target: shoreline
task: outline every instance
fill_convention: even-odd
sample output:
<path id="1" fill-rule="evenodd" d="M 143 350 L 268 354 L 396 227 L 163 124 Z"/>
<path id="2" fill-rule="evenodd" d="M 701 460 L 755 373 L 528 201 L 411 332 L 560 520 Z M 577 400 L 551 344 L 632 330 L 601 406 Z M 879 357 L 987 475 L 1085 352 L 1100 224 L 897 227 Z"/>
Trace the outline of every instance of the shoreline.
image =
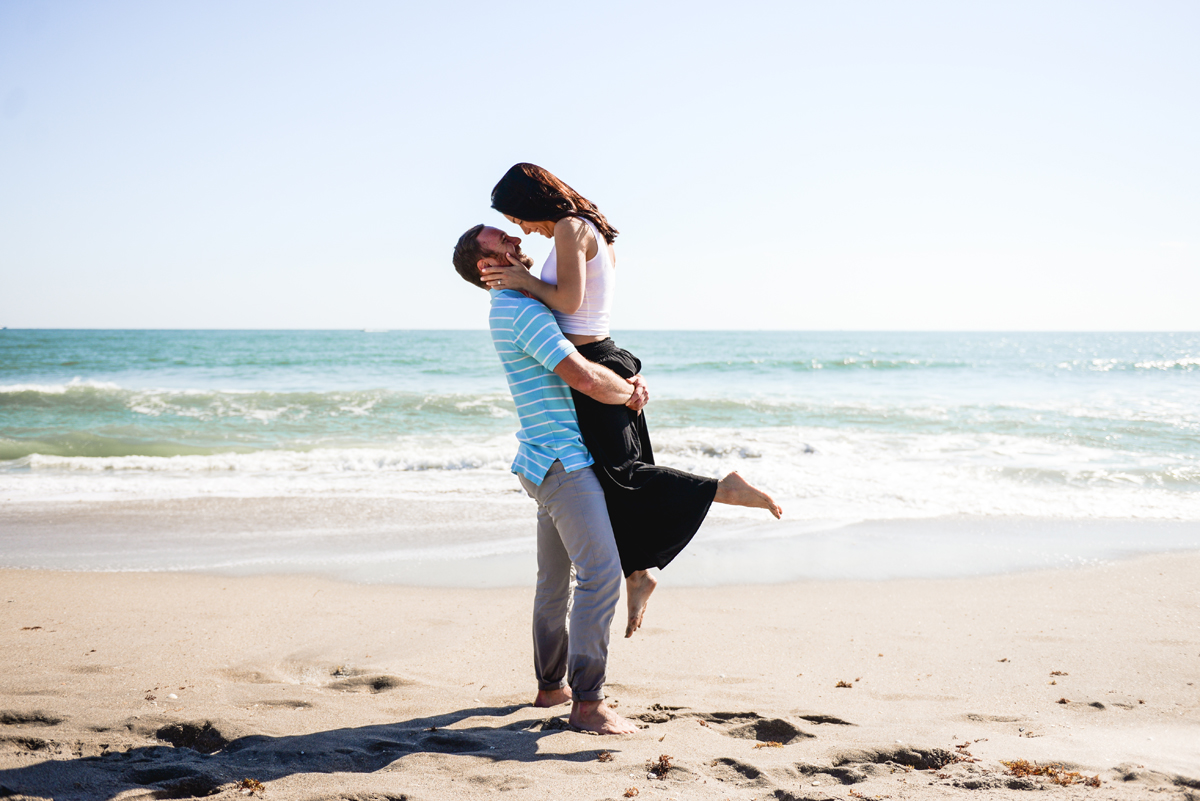
<path id="1" fill-rule="evenodd" d="M 1140 556 L 1112 564 L 975 578 L 800 582 L 699 588 L 665 585 L 653 597 L 645 630 L 624 641 L 620 606 L 614 624 L 607 693 L 646 728 L 628 737 L 597 738 L 561 728 L 566 709 L 533 710 L 528 628 L 529 588 L 476 589 L 351 584 L 313 576 L 236 577 L 171 573 L 76 573 L 0 570 L 0 711 L 0 786 L 28 796 L 64 799 L 177 797 L 171 787 L 219 790 L 217 797 L 241 797 L 232 783 L 254 777 L 277 799 L 488 797 L 502 789 L 519 798 L 618 799 L 629 786 L 655 797 L 745 798 L 947 797 L 982 788 L 982 797 L 1015 797 L 1038 785 L 1064 796 L 1090 797 L 1090 788 L 1010 775 L 1001 761 L 1053 762 L 1101 779 L 1103 798 L 1188 798 L 1200 785 L 1200 622 L 1200 552 Z M 673 759 L 665 780 L 648 779 L 646 765 L 665 753 Z M 927 770 L 935 761 L 971 755 Z"/>
<path id="2" fill-rule="evenodd" d="M 220 497 L 7 503 L 0 510 L 0 568 L 229 575 L 315 575 L 359 583 L 451 587 L 530 587 L 533 581 L 534 503 L 517 490 L 479 497 L 471 493 L 443 493 L 418 497 Z M 773 520 L 752 510 L 715 508 L 693 541 L 663 574 L 669 586 L 693 587 L 822 580 L 882 580 L 987 576 L 1091 565 L 1149 554 L 1200 551 L 1200 520 L 956 516 L 870 520 Z M 803 501 L 783 498 L 786 509 Z"/>

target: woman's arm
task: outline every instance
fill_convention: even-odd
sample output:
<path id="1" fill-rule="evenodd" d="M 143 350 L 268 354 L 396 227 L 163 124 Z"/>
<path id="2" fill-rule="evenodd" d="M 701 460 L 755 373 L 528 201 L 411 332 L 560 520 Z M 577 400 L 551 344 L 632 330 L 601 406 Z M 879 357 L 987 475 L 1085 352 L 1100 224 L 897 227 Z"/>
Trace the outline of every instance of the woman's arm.
<path id="1" fill-rule="evenodd" d="M 503 288 L 524 290 L 553 310 L 569 314 L 576 313 L 582 304 L 584 292 L 585 274 L 589 239 L 595 239 L 586 223 L 577 218 L 567 217 L 557 222 L 554 227 L 558 285 L 550 284 L 535 277 L 521 265 L 514 263 L 507 266 L 481 268 L 482 279 L 490 286 L 492 281 L 499 279 L 503 281 Z M 599 242 L 592 244 L 596 249 L 600 246 Z"/>

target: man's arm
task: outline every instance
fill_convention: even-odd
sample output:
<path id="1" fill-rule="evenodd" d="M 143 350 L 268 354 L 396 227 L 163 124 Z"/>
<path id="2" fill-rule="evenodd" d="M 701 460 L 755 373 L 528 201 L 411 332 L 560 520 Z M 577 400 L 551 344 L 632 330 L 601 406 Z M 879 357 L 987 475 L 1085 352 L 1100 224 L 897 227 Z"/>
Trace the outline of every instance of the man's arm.
<path id="1" fill-rule="evenodd" d="M 613 405 L 624 405 L 638 412 L 649 400 L 647 387 L 640 375 L 630 380 L 623 379 L 615 373 L 582 357 L 563 335 L 549 309 L 537 300 L 524 301 L 506 328 L 511 329 L 513 343 L 527 354 L 558 375 L 568 386 L 602 403 Z"/>
<path id="2" fill-rule="evenodd" d="M 607 368 L 589 361 L 576 352 L 569 355 L 560 361 L 554 370 L 570 387 L 602 403 L 613 405 L 627 405 L 636 410 L 642 408 L 648 399 L 645 382 L 639 376 L 635 382 L 622 378 Z"/>

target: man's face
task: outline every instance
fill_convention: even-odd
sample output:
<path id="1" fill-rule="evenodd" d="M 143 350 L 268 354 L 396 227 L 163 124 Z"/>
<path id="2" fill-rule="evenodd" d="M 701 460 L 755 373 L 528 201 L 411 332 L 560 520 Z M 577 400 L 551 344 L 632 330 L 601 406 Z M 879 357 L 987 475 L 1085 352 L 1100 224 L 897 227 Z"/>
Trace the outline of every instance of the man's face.
<path id="1" fill-rule="evenodd" d="M 483 259 L 482 263 L 491 266 L 509 265 L 507 255 L 511 254 L 514 258 L 528 269 L 533 266 L 533 259 L 523 253 L 520 247 L 521 239 L 507 235 L 504 231 L 491 227 L 484 227 L 477 237 L 477 241 L 489 255 Z"/>

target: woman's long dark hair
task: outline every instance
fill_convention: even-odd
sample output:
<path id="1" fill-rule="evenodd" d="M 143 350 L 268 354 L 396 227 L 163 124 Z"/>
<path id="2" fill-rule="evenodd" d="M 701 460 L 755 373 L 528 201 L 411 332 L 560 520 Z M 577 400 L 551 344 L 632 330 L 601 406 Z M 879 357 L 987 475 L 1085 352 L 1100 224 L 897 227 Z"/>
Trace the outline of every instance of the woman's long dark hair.
<path id="1" fill-rule="evenodd" d="M 491 195 L 491 206 L 502 213 L 526 222 L 558 221 L 569 216 L 583 217 L 594 223 L 608 244 L 613 243 L 618 233 L 593 204 L 547 170 L 531 163 L 518 163 L 509 169 L 493 189 Z"/>

